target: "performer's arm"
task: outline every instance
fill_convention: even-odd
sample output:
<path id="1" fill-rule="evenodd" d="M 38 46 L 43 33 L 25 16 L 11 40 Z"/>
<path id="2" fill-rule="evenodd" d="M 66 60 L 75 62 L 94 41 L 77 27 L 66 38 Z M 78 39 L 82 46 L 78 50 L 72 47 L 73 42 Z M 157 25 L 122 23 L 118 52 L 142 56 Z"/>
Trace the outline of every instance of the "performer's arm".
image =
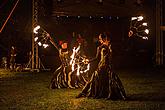
<path id="1" fill-rule="evenodd" d="M 97 48 L 97 52 L 95 57 L 88 61 L 90 62 L 95 61 L 97 58 L 98 60 L 98 58 L 100 51 L 99 53 L 100 50 L 98 46 Z"/>
<path id="2" fill-rule="evenodd" d="M 58 50 L 59 50 L 58 46 L 57 45 L 51 37 L 49 34 L 48 37 L 53 46 Z"/>

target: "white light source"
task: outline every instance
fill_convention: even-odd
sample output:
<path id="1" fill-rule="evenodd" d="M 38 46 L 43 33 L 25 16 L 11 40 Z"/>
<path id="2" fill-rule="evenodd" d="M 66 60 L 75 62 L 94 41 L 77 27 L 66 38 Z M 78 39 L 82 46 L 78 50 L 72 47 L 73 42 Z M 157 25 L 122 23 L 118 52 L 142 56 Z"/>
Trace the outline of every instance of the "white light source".
<path id="1" fill-rule="evenodd" d="M 142 37 L 142 39 L 148 40 L 148 37 Z"/>
<path id="2" fill-rule="evenodd" d="M 143 20 L 143 16 L 139 16 L 137 20 L 138 21 L 139 21 Z"/>
<path id="3" fill-rule="evenodd" d="M 131 20 L 136 20 L 138 18 L 136 17 L 132 17 Z"/>
<path id="4" fill-rule="evenodd" d="M 37 30 L 38 31 L 39 28 L 40 30 L 40 26 L 39 25 L 37 26 L 33 29 L 33 32 L 36 34 L 38 34 Z"/>
<path id="5" fill-rule="evenodd" d="M 46 48 L 50 45 L 47 44 L 43 44 L 43 47 Z"/>
<path id="6" fill-rule="evenodd" d="M 141 25 L 146 26 L 147 26 L 147 23 L 144 23 Z"/>
<path id="7" fill-rule="evenodd" d="M 35 37 L 34 39 L 35 43 L 38 39 L 38 37 Z"/>
<path id="8" fill-rule="evenodd" d="M 37 43 L 39 44 L 37 45 L 42 46 L 42 43 L 40 42 Z"/>
<path id="9" fill-rule="evenodd" d="M 148 34 L 149 34 L 149 30 L 147 29 L 145 29 L 145 33 Z"/>

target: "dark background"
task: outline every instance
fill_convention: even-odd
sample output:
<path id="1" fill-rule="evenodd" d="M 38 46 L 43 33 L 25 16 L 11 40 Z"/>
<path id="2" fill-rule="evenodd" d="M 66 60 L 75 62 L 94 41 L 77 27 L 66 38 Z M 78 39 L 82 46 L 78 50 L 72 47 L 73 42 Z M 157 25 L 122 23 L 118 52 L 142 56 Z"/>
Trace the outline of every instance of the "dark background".
<path id="1" fill-rule="evenodd" d="M 38 5 L 38 21 L 41 26 L 48 32 L 56 42 L 63 39 L 72 40 L 72 33 L 75 32 L 77 37 L 78 34 L 80 34 L 84 37 L 88 44 L 86 50 L 87 55 L 91 58 L 91 57 L 95 56 L 96 48 L 97 43 L 93 40 L 99 33 L 104 32 L 108 33 L 112 37 L 113 60 L 114 68 L 139 67 L 153 66 L 155 61 L 155 0 L 141 0 L 140 4 L 137 0 L 128 1 L 130 0 L 118 0 L 114 1 L 112 0 L 104 1 L 101 3 L 96 0 L 60 0 L 62 1 L 54 0 L 41 0 Z M 27 54 L 31 49 L 31 37 L 32 33 L 31 29 L 32 15 L 32 0 L 21 0 L 18 4 L 12 15 L 7 23 L 5 27 L 0 35 L 0 59 L 4 56 L 9 57 L 9 52 L 12 45 L 16 45 L 18 55 L 16 60 L 18 64 L 19 63 L 25 64 L 28 63 L 28 58 Z M 131 16 L 138 16 L 143 15 L 145 19 L 148 23 L 150 29 L 150 33 L 149 40 L 145 40 L 138 38 L 128 38 L 128 33 L 130 22 Z M 54 69 L 59 64 L 58 51 L 50 44 L 49 48 L 45 49 L 39 46 L 39 55 L 45 67 Z M 0 4 L 2 4 L 0 8 L 0 17 L 1 27 L 17 0 L 1 0 Z"/>

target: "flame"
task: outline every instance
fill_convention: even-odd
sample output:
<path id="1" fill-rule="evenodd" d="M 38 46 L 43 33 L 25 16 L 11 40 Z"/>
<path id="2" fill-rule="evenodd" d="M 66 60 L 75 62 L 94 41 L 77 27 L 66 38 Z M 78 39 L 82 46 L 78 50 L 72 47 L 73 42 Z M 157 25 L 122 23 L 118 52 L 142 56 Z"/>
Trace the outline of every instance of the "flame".
<path id="1" fill-rule="evenodd" d="M 87 69 L 83 71 L 80 71 L 80 73 L 87 73 L 85 72 L 89 71 L 90 67 L 90 64 L 88 64 L 87 67 Z"/>
<path id="2" fill-rule="evenodd" d="M 33 30 L 34 33 L 37 34 L 39 33 L 37 32 L 40 28 L 39 24 L 38 26 L 36 26 Z"/>
<path id="3" fill-rule="evenodd" d="M 77 68 L 77 74 L 79 77 L 80 73 L 84 73 L 88 71 L 89 71 L 90 67 L 90 64 L 87 64 L 87 66 L 85 70 L 82 69 L 84 69 L 84 65 L 86 65 L 84 57 L 83 60 L 81 58 L 83 57 L 78 57 L 77 59 L 77 54 L 80 49 L 80 44 L 77 48 L 75 47 L 73 48 L 73 52 L 71 56 L 69 57 L 71 57 L 70 64 L 72 66 L 71 69 L 72 67 L 72 72 L 76 70 Z M 82 65 L 83 63 L 83 67 Z"/>
<path id="4" fill-rule="evenodd" d="M 80 65 L 77 65 L 77 74 L 79 77 L 80 73 Z"/>

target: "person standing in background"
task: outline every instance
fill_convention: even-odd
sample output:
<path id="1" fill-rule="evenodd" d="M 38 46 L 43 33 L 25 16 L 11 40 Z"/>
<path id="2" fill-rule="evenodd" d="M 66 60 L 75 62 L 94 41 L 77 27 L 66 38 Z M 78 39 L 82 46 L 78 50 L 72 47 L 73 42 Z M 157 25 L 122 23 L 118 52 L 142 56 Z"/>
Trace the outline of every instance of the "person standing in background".
<path id="1" fill-rule="evenodd" d="M 15 62 L 17 53 L 16 52 L 16 48 L 13 46 L 12 45 L 10 52 L 10 67 L 11 71 L 14 71 L 16 66 L 16 63 Z"/>

